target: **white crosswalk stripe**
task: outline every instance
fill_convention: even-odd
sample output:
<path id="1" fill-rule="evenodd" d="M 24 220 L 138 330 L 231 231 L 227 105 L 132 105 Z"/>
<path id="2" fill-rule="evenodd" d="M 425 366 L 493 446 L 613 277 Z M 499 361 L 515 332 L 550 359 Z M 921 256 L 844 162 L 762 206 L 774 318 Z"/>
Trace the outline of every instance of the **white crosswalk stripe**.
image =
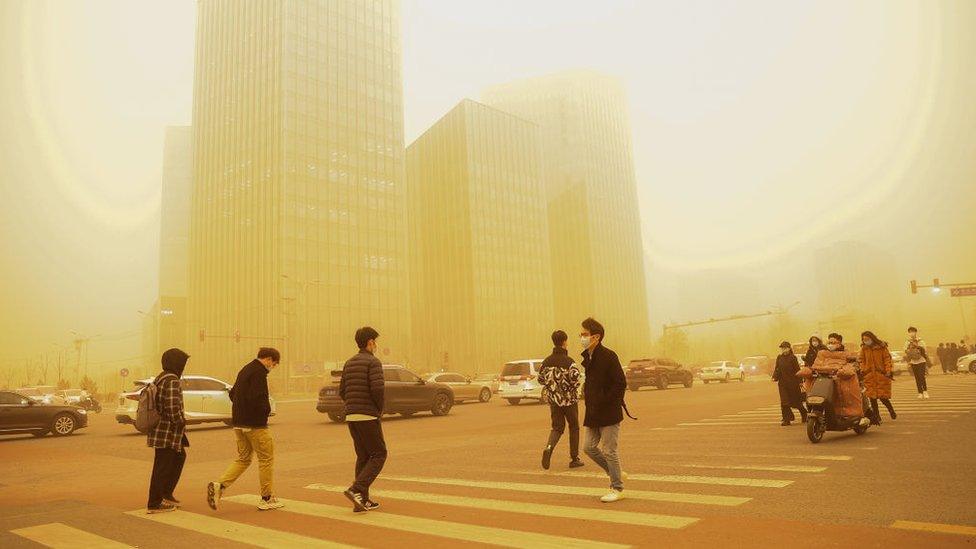
<path id="1" fill-rule="evenodd" d="M 765 479 L 734 477 L 724 477 L 676 475 L 642 474 L 633 473 L 628 475 L 628 480 L 644 481 L 714 485 L 751 487 L 772 488 L 782 488 L 790 485 L 794 481 L 779 479 Z M 602 473 L 580 472 L 570 472 L 554 473 L 538 471 L 524 472 L 528 475 L 573 477 L 590 478 L 598 478 L 605 479 L 606 475 Z"/>
<path id="2" fill-rule="evenodd" d="M 51 523 L 12 530 L 11 533 L 30 540 L 41 545 L 55 549 L 74 549 L 78 548 L 93 549 L 132 549 L 132 546 L 97 535 L 60 523 Z"/>

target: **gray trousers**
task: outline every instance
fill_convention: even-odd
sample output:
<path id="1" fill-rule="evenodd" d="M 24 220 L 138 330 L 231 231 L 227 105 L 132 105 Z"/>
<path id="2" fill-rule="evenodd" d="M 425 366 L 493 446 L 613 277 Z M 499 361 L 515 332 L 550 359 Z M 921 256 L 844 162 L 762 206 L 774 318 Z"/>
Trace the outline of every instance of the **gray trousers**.
<path id="1" fill-rule="evenodd" d="M 620 428 L 620 423 L 604 427 L 586 427 L 586 433 L 584 447 L 584 452 L 599 466 L 606 472 L 610 478 L 612 488 L 623 491 L 623 482 L 621 476 L 621 468 L 617 451 Z"/>

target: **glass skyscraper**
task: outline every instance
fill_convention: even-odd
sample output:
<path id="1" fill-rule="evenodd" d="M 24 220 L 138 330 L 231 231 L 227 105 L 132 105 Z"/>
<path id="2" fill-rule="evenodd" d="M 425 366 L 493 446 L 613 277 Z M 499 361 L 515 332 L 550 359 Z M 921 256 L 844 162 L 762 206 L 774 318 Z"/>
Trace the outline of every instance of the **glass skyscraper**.
<path id="1" fill-rule="evenodd" d="M 284 353 L 283 364 L 293 376 L 319 373 L 354 354 L 354 329 L 371 324 L 381 333 L 380 359 L 404 360 L 410 327 L 407 277 L 401 60 L 398 2 L 392 0 L 248 1 L 200 0 L 198 10 L 194 113 L 194 187 L 192 207 L 189 293 L 191 349 L 196 367 L 215 373 L 231 373 L 261 345 L 275 345 Z"/>
<path id="2" fill-rule="evenodd" d="M 407 178 L 409 191 L 411 276 L 414 328 L 414 361 L 419 368 L 435 371 L 441 368 L 471 374 L 482 372 L 498 373 L 506 361 L 545 357 L 550 350 L 550 335 L 553 329 L 552 291 L 546 207 L 539 128 L 532 123 L 474 101 L 464 100 L 407 148 Z"/>
<path id="3" fill-rule="evenodd" d="M 617 351 L 622 361 L 644 356 L 649 352 L 650 338 L 641 231 L 629 122 L 623 86 L 617 79 L 590 71 L 569 71 L 492 87 L 483 93 L 483 102 L 539 124 L 543 137 L 545 185 L 547 197 L 556 325 L 571 334 L 578 333 L 581 320 L 592 315 L 603 323 L 607 331 L 607 345 Z"/>

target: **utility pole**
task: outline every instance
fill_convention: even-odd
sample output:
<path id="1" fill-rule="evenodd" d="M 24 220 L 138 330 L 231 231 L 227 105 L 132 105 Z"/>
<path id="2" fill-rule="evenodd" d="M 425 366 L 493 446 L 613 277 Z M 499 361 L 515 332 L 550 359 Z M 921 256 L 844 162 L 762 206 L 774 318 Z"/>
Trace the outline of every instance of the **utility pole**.
<path id="1" fill-rule="evenodd" d="M 919 284 L 914 279 L 909 281 L 909 287 L 912 294 L 917 294 L 919 288 L 931 288 L 933 294 L 938 294 L 942 293 L 943 288 L 949 288 L 951 297 L 965 298 L 966 297 L 976 297 L 976 282 L 942 284 L 939 278 L 934 278 L 932 284 L 928 285 Z M 968 338 L 969 334 L 965 311 L 961 300 L 959 306 L 963 330 Z"/>
<path id="2" fill-rule="evenodd" d="M 747 319 L 786 314 L 791 309 L 801 302 L 797 301 L 785 308 L 777 306 L 776 308 L 760 313 L 741 315 L 734 315 L 718 318 L 712 318 L 705 320 L 694 321 L 682 323 L 668 324 L 663 325 L 662 339 L 664 343 L 664 351 L 666 356 L 669 352 L 667 334 L 669 330 L 704 325 Z"/>
<path id="3" fill-rule="evenodd" d="M 286 274 L 282 274 L 281 278 L 295 283 L 301 289 L 301 298 L 300 300 L 303 314 L 302 341 L 301 364 L 304 366 L 308 364 L 308 334 L 309 314 L 307 298 L 308 285 L 320 285 L 321 283 L 318 279 L 307 281 L 293 278 Z"/>

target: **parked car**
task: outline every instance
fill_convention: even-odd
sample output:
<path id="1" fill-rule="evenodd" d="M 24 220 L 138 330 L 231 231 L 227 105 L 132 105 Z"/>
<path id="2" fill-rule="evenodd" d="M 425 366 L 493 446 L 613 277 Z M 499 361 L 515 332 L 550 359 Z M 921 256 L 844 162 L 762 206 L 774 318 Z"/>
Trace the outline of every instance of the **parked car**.
<path id="1" fill-rule="evenodd" d="M 458 373 L 447 372 L 430 375 L 427 380 L 428 382 L 445 384 L 451 387 L 454 393 L 455 403 L 459 403 L 470 400 L 476 400 L 480 402 L 486 402 L 490 401 L 492 394 L 490 382 L 476 381 L 466 375 Z"/>
<path id="2" fill-rule="evenodd" d="M 666 358 L 646 358 L 632 360 L 625 370 L 628 387 L 631 391 L 636 391 L 645 386 L 654 386 L 660 389 L 667 389 L 670 384 L 681 384 L 688 388 L 692 387 L 694 379 L 692 373 L 673 360 Z"/>
<path id="3" fill-rule="evenodd" d="M 474 381 L 482 383 L 488 383 L 491 390 L 493 394 L 498 394 L 499 390 L 500 376 L 497 374 L 484 373 L 480 374 L 475 374 Z"/>
<path id="4" fill-rule="evenodd" d="M 232 426 L 232 404 L 229 394 L 232 385 L 213 377 L 194 375 L 186 375 L 181 379 L 184 402 L 184 413 L 188 425 L 222 422 L 228 426 Z M 135 391 L 120 394 L 118 406 L 116 410 L 116 421 L 121 424 L 135 424 L 139 393 L 145 386 L 152 382 L 153 378 L 134 381 Z M 271 397 L 271 416 L 276 414 L 276 404 Z"/>
<path id="5" fill-rule="evenodd" d="M 909 371 L 909 365 L 904 356 L 904 352 L 900 350 L 890 350 L 892 358 L 892 375 L 900 375 Z"/>
<path id="6" fill-rule="evenodd" d="M 55 387 L 37 386 L 30 387 L 23 387 L 15 391 L 26 396 L 36 402 L 47 404 L 53 404 L 66 405 L 69 403 L 55 394 Z"/>
<path id="7" fill-rule="evenodd" d="M 528 359 L 509 362 L 504 365 L 500 375 L 499 390 L 499 396 L 512 405 L 517 405 L 523 400 L 536 400 L 540 402 L 545 402 L 541 384 L 538 378 L 542 363 L 542 359 Z"/>
<path id="8" fill-rule="evenodd" d="M 420 412 L 429 411 L 436 416 L 448 415 L 455 401 L 455 394 L 452 388 L 446 384 L 424 380 L 409 370 L 399 365 L 383 365 L 383 370 L 385 385 L 384 406 L 383 415 L 399 414 L 405 418 Z M 345 418 L 344 404 L 338 393 L 342 370 L 333 370 L 331 383 L 320 390 L 316 408 L 318 412 L 327 414 L 332 422 L 343 422 Z"/>
<path id="9" fill-rule="evenodd" d="M 772 375 L 776 363 L 767 355 L 758 355 L 745 357 L 739 361 L 743 371 L 748 375 Z"/>
<path id="10" fill-rule="evenodd" d="M 745 372 L 742 366 L 731 361 L 715 361 L 710 363 L 701 370 L 700 378 L 706 384 L 712 381 L 717 381 L 726 383 L 733 379 L 745 382 Z"/>
<path id="11" fill-rule="evenodd" d="M 972 353 L 961 357 L 957 360 L 957 369 L 959 372 L 963 372 L 967 371 L 976 374 L 976 353 Z"/>
<path id="12" fill-rule="evenodd" d="M 0 434 L 30 433 L 38 437 L 51 433 L 57 436 L 63 436 L 70 435 L 78 429 L 87 427 L 88 422 L 87 411 L 72 405 L 47 403 L 42 400 L 36 400 L 18 390 L 0 391 Z"/>

